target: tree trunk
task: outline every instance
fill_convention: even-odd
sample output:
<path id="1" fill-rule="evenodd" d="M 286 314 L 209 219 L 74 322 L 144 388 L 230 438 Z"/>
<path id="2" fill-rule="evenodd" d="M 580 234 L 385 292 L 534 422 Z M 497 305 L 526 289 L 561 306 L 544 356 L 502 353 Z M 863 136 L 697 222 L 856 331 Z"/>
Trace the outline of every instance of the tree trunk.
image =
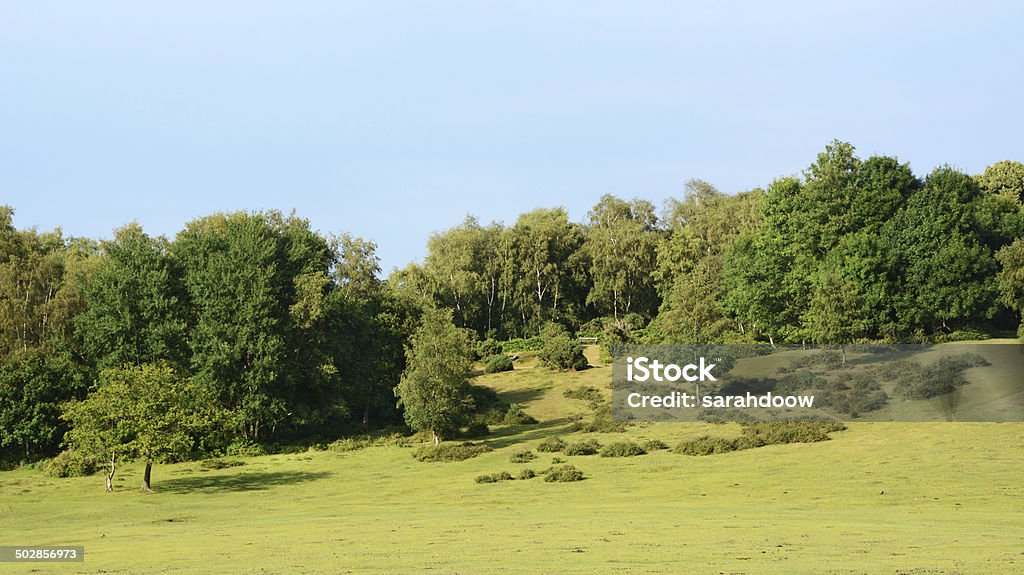
<path id="1" fill-rule="evenodd" d="M 142 490 L 148 492 L 152 491 L 151 486 L 151 476 L 152 462 L 147 461 L 144 473 L 143 481 L 142 486 Z"/>
<path id="2" fill-rule="evenodd" d="M 106 476 L 106 492 L 113 492 L 113 486 L 112 481 L 114 476 L 115 470 L 115 456 L 113 452 L 111 455 L 110 466 L 109 470 Z"/>
<path id="3" fill-rule="evenodd" d="M 364 408 L 364 411 L 362 419 L 362 427 L 365 432 L 368 428 L 369 417 L 370 411 L 370 403 L 368 399 Z"/>
<path id="4" fill-rule="evenodd" d="M 440 444 L 440 439 L 436 433 L 437 432 L 432 431 L 433 443 L 435 446 Z"/>

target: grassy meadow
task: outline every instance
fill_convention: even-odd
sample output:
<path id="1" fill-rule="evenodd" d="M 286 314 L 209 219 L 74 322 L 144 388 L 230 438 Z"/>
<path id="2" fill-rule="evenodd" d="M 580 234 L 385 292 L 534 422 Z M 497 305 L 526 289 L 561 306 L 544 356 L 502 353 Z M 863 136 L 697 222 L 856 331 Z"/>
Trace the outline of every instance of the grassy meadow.
<path id="1" fill-rule="evenodd" d="M 572 415 L 590 413 L 586 402 L 565 398 L 562 391 L 584 385 L 607 388 L 611 367 L 599 366 L 577 373 L 556 373 L 538 366 L 526 353 L 513 372 L 480 376 L 475 383 L 495 388 L 505 401 L 521 403 L 540 424 L 497 428 L 482 441 L 494 450 L 462 462 L 424 463 L 411 457 L 415 447 L 377 446 L 346 452 L 320 451 L 154 466 L 154 493 L 139 492 L 142 465 L 123 466 L 115 478 L 116 493 L 105 494 L 102 475 L 55 480 L 30 467 L 0 473 L 0 538 L 5 545 L 85 545 L 85 563 L 6 563 L 3 573 L 256 573 L 263 574 L 414 573 L 479 573 L 908 574 L 1011 574 L 1024 572 L 1024 425 L 991 423 L 855 423 L 822 443 L 780 445 L 697 458 L 661 450 L 637 457 L 617 458 L 541 453 L 530 463 L 509 463 L 509 456 L 556 435 L 571 440 L 594 436 L 600 441 L 659 439 L 672 446 L 691 436 L 738 434 L 734 424 L 638 424 L 619 434 L 570 433 Z M 585 481 L 548 484 L 540 478 L 479 485 L 473 481 L 479 474 L 548 468 L 554 455 L 584 471 Z"/>

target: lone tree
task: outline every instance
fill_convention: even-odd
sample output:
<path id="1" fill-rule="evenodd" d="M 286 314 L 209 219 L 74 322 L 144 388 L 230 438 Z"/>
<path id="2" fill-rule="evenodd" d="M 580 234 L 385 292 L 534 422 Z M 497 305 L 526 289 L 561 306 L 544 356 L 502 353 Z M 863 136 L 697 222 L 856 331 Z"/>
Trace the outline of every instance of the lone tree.
<path id="1" fill-rule="evenodd" d="M 108 459 L 107 491 L 113 491 L 113 478 L 116 462 L 121 458 L 137 458 L 146 461 L 142 490 L 151 491 L 152 463 L 179 460 L 198 450 L 202 442 L 211 440 L 220 426 L 224 413 L 209 393 L 168 366 L 145 364 L 102 371 L 94 388 L 86 400 L 67 403 L 63 417 L 72 427 L 65 440 L 70 449 Z"/>
<path id="2" fill-rule="evenodd" d="M 405 421 L 413 429 L 419 431 L 430 431 L 435 445 L 439 444 L 442 438 L 456 431 L 474 405 L 470 395 L 468 374 L 471 363 L 469 347 L 463 332 L 453 325 L 451 311 L 432 309 L 424 312 L 422 324 L 411 337 L 411 344 L 407 351 L 407 366 L 395 391 L 399 407 L 403 407 Z"/>

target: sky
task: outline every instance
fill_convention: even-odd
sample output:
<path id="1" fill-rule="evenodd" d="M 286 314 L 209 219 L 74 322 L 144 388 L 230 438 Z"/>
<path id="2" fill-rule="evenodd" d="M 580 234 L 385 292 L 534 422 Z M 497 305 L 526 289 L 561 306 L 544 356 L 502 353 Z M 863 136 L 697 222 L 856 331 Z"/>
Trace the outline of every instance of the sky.
<path id="1" fill-rule="evenodd" d="M 292 209 L 323 234 L 348 232 L 377 242 L 384 272 L 423 259 L 428 235 L 459 224 L 468 214 L 512 224 L 519 214 L 538 207 L 564 206 L 576 222 L 606 193 L 655 202 L 681 196 L 686 180 L 700 177 L 728 194 L 769 185 L 775 177 L 799 174 L 833 138 L 852 142 L 861 155 L 895 155 L 921 176 L 946 163 L 973 174 L 1002 159 L 1024 160 L 1024 2 L 759 1 L 503 2 L 403 1 L 31 2 L 0 0 L 0 203 L 14 206 L 17 228 L 62 229 L 66 235 L 110 238 L 114 229 L 135 220 L 150 234 L 172 236 L 189 221 L 218 211 Z"/>

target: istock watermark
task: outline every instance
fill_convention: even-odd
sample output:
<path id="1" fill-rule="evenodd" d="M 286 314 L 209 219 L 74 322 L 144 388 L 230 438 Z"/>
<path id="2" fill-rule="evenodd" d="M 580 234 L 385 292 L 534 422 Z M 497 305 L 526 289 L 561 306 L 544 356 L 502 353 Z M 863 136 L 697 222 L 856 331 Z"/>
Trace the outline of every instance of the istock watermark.
<path id="1" fill-rule="evenodd" d="M 985 344 L 799 346 L 739 345 L 687 345 L 619 346 L 613 350 L 613 416 L 621 421 L 749 421 L 768 420 L 959 421 L 1024 421 L 1024 346 L 1014 343 Z"/>

